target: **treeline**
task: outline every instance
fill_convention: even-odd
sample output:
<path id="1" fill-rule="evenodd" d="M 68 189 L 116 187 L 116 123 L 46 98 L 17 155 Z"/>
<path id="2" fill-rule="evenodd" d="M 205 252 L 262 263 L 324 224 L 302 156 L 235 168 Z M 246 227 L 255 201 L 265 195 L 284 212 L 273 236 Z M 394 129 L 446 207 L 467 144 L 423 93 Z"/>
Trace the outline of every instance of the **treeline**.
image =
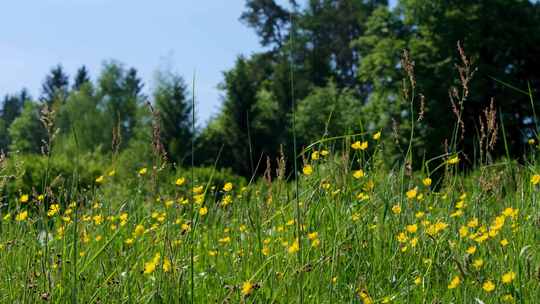
<path id="1" fill-rule="evenodd" d="M 160 118 L 159 132 L 168 160 L 180 166 L 190 166 L 191 140 L 196 142 L 196 165 L 214 165 L 231 168 L 237 173 L 246 176 L 264 170 L 267 156 L 273 161 L 283 153 L 290 160 L 293 154 L 293 126 L 294 121 L 298 148 L 317 140 L 348 134 L 382 131 L 388 165 L 392 165 L 407 148 L 412 125 L 416 128 L 410 163 L 416 168 L 423 160 L 442 154 L 460 152 L 469 166 L 474 163 L 487 128 L 491 129 L 489 158 L 507 154 L 520 155 L 529 138 L 536 136 L 537 127 L 534 113 L 540 109 L 529 97 L 536 94 L 540 84 L 540 6 L 536 1 L 502 0 L 477 1 L 463 0 L 443 1 L 403 0 L 391 9 L 384 0 L 331 0 L 289 1 L 286 6 L 275 0 L 248 0 L 240 19 L 257 33 L 264 51 L 247 56 L 239 56 L 233 68 L 225 72 L 221 87 L 223 98 L 221 110 L 208 124 L 193 132 L 191 128 L 191 93 L 180 75 L 162 72 L 150 97 L 143 94 L 143 84 L 135 69 L 113 62 L 106 63 L 96 81 L 91 81 L 87 71 L 83 66 L 71 80 L 58 65 L 46 78 L 39 100 L 33 100 L 26 91 L 4 97 L 1 115 L 1 149 L 23 153 L 40 153 L 43 141 L 49 134 L 40 119 L 43 107 L 54 111 L 58 148 L 103 153 L 129 151 L 130 155 L 141 155 L 150 148 L 153 118 L 148 101 Z M 491 108 L 491 120 L 488 127 L 486 110 Z M 326 141 L 339 149 L 341 141 Z M 497 141 L 504 131 L 506 142 Z M 419 112 L 422 119 L 411 121 Z"/>
<path id="2" fill-rule="evenodd" d="M 2 150 L 19 153 L 39 153 L 50 152 L 42 150 L 54 139 L 54 144 L 50 147 L 60 153 L 87 152 L 104 154 L 128 150 L 151 149 L 147 143 L 151 141 L 153 126 L 152 110 L 159 113 L 160 120 L 163 125 L 160 129 L 160 135 L 170 161 L 182 166 L 189 149 L 189 143 L 194 135 L 190 126 L 191 105 L 186 85 L 181 77 L 172 73 L 162 72 L 158 74 L 155 87 L 150 97 L 143 94 L 143 84 L 135 68 L 127 68 L 117 62 L 109 62 L 104 64 L 102 71 L 95 82 L 91 81 L 88 71 L 83 65 L 71 80 L 60 65 L 54 67 L 47 76 L 42 86 L 42 93 L 38 100 L 33 100 L 25 89 L 18 94 L 5 96 L 1 113 L 2 127 Z"/>

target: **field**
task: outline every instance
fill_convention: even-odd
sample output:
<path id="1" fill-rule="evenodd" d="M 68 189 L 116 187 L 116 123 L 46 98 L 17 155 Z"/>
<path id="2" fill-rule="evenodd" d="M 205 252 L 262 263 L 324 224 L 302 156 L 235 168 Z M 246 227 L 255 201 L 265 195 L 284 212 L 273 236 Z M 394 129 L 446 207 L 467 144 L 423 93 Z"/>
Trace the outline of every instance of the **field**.
<path id="1" fill-rule="evenodd" d="M 473 303 L 533 303 L 540 298 L 540 241 L 538 195 L 540 176 L 535 173 L 533 164 L 523 165 L 508 161 L 482 166 L 466 175 L 457 171 L 462 159 L 456 154 L 435 159 L 439 164 L 432 174 L 410 172 L 407 168 L 386 168 L 382 161 L 380 133 L 345 138 L 348 148 L 343 152 L 335 152 L 320 143 L 304 151 L 304 164 L 298 164 L 300 179 L 287 180 L 283 160 L 269 162 L 265 178 L 253 183 L 201 180 L 187 171 L 184 176 L 162 175 L 155 165 L 149 164 L 132 173 L 132 185 L 117 178 L 116 168 L 104 168 L 90 189 L 79 189 L 74 185 L 55 191 L 24 193 L 9 198 L 11 208 L 2 211 L 0 221 L 0 303 L 171 303 L 175 302 L 226 303 Z"/>
<path id="2" fill-rule="evenodd" d="M 360 303 L 477 303 L 540 303 L 540 102 L 540 0 L 309 0 L 158 1 L 50 0 L 46 1 L 2 1 L 0 24 L 0 259 L 0 304 L 53 303 L 57 304 L 176 303 Z"/>

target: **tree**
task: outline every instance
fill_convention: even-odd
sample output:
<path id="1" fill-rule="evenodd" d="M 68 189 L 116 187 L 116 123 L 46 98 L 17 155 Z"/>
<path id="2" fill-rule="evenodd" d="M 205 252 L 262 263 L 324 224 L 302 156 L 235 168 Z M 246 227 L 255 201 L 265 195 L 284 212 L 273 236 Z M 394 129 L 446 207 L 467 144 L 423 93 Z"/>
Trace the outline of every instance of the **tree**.
<path id="1" fill-rule="evenodd" d="M 120 63 L 114 62 L 109 62 L 104 65 L 103 71 L 98 79 L 97 95 L 99 100 L 99 108 L 108 116 L 106 120 L 109 124 L 101 130 L 108 133 L 107 137 L 111 139 L 112 129 L 118 129 L 121 137 L 122 147 L 125 147 L 133 135 L 134 129 L 137 121 L 136 118 L 137 109 L 142 102 L 144 97 L 141 93 L 142 89 L 142 82 L 138 76 L 136 71 L 133 67 L 126 72 L 124 68 Z"/>
<path id="2" fill-rule="evenodd" d="M 91 81 L 90 78 L 89 73 L 85 65 L 81 66 L 77 71 L 74 79 L 73 90 L 77 91 L 81 88 L 83 84 L 89 83 Z"/>
<path id="3" fill-rule="evenodd" d="M 376 115 L 371 118 L 393 117 L 403 121 L 410 120 L 410 111 L 400 107 L 401 86 L 400 55 L 403 48 L 407 48 L 414 61 L 417 91 L 424 95 L 424 118 L 418 126 L 417 135 L 422 144 L 417 146 L 416 165 L 424 157 L 428 158 L 448 152 L 445 142 L 451 143 L 453 126 L 457 127 L 448 92 L 454 88 L 461 92 L 468 92 L 463 104 L 462 116 L 464 129 L 463 138 L 460 130 L 458 150 L 464 151 L 465 158 L 472 160 L 479 130 L 479 118 L 490 103 L 492 96 L 503 120 L 510 152 L 521 156 L 525 140 L 523 136 L 532 125 L 530 101 L 492 79 L 497 78 L 521 88 L 527 88 L 529 82 L 532 89 L 540 85 L 540 61 L 535 54 L 540 41 L 540 4 L 527 1 L 512 0 L 476 1 L 429 1 L 403 0 L 395 11 L 380 10 L 369 19 L 367 33 L 357 41 L 362 53 L 359 63 L 359 78 L 371 87 L 369 102 Z M 472 67 L 477 69 L 473 79 L 464 86 L 459 81 L 459 71 L 454 66 L 464 64 L 455 44 L 460 40 L 467 57 L 472 60 Z M 493 153 L 500 156 L 503 152 L 503 146 L 499 145 Z M 416 112 L 420 110 L 417 95 Z M 387 120 L 384 125 L 391 128 Z"/>
<path id="4" fill-rule="evenodd" d="M 109 138 L 109 133 L 104 133 L 103 126 L 107 126 L 106 115 L 98 107 L 99 101 L 91 82 L 84 82 L 78 89 L 71 92 L 66 102 L 60 109 L 57 118 L 57 124 L 67 144 L 73 139 L 73 132 L 76 133 L 79 149 L 90 152 L 95 151 L 104 152 L 103 149 L 110 147 L 110 142 L 105 141 Z"/>
<path id="5" fill-rule="evenodd" d="M 64 71 L 62 65 L 58 65 L 50 70 L 50 74 L 46 76 L 44 83 L 42 85 L 42 94 L 40 98 L 40 101 L 47 104 L 48 106 L 52 108 L 53 104 L 57 102 L 61 104 L 67 99 L 69 88 L 69 77 Z"/>
<path id="6" fill-rule="evenodd" d="M 254 29 L 259 36 L 262 45 L 268 47 L 267 51 L 255 54 L 248 58 L 240 57 L 233 68 L 224 74 L 225 78 L 221 88 L 225 94 L 221 112 L 202 134 L 202 138 L 210 141 L 206 145 L 210 147 L 221 146 L 215 141 L 221 138 L 225 145 L 221 165 L 230 166 L 243 175 L 252 174 L 259 158 L 263 155 L 273 157 L 278 154 L 282 145 L 287 156 L 293 154 L 290 113 L 295 100 L 303 100 L 303 109 L 315 110 L 306 103 L 313 102 L 328 109 L 328 105 L 318 97 L 307 98 L 315 88 L 325 87 L 330 79 L 334 79 L 336 92 L 348 87 L 345 100 L 351 100 L 355 94 L 359 100 L 366 89 L 357 84 L 358 51 L 350 44 L 363 33 L 365 21 L 377 7 L 385 5 L 388 1 L 376 0 L 365 1 L 343 0 L 312 0 L 301 6 L 295 1 L 289 1 L 289 8 L 273 0 L 248 0 L 241 20 Z M 313 133 L 298 135 L 308 141 Z"/>
<path id="7" fill-rule="evenodd" d="M 253 169 L 248 161 L 252 156 L 249 149 L 250 141 L 250 137 L 247 132 L 251 128 L 250 121 L 254 116 L 252 109 L 255 102 L 258 86 L 257 80 L 251 72 L 249 62 L 243 57 L 239 57 L 236 61 L 234 69 L 224 73 L 224 81 L 221 87 L 225 92 L 224 101 L 222 111 L 223 130 L 224 132 L 222 139 L 226 146 L 225 150 L 232 155 L 224 158 L 225 161 L 233 162 L 233 166 L 240 172 L 245 175 L 249 175 Z"/>
<path id="8" fill-rule="evenodd" d="M 278 101 L 270 91 L 264 89 L 262 82 L 264 81 L 265 69 L 261 67 L 255 57 L 249 60 L 241 56 L 237 60 L 234 68 L 224 73 L 224 80 L 220 87 L 224 91 L 223 104 L 220 114 L 210 122 L 206 129 L 201 133 L 199 144 L 202 151 L 199 155 L 204 155 L 205 158 L 212 159 L 216 157 L 221 147 L 223 148 L 219 161 L 219 165 L 232 168 L 238 173 L 248 176 L 254 173 L 257 162 L 262 156 L 276 156 L 283 138 L 282 134 L 287 133 L 287 127 L 279 124 L 280 112 Z"/>
<path id="9" fill-rule="evenodd" d="M 11 139 L 10 150 L 13 151 L 17 151 L 25 153 L 38 153 L 40 152 L 47 135 L 44 127 L 40 120 L 40 105 L 30 101 L 25 102 L 23 110 L 20 116 L 15 119 L 9 128 L 9 135 Z"/>
<path id="10" fill-rule="evenodd" d="M 176 74 L 169 72 L 160 72 L 157 76 L 157 85 L 153 93 L 155 106 L 159 112 L 161 123 L 161 138 L 169 159 L 180 165 L 187 165 L 186 159 L 190 151 L 190 144 L 194 135 L 191 129 L 192 111 L 190 100 L 188 100 L 189 94 L 187 87 L 182 77 Z"/>
<path id="11" fill-rule="evenodd" d="M 358 85 L 356 77 L 356 67 L 359 59 L 357 50 L 351 47 L 351 43 L 357 38 L 363 34 L 365 23 L 374 10 L 378 7 L 387 5 L 388 1 L 384 0 L 309 0 L 304 7 L 299 5 L 294 1 L 289 1 L 291 9 L 287 9 L 273 0 L 247 0 L 245 10 L 240 19 L 255 30 L 260 39 L 262 45 L 272 47 L 269 53 L 281 53 L 287 56 L 292 52 L 294 66 L 298 68 L 299 78 L 305 79 L 315 86 L 323 87 L 329 79 L 333 78 L 338 87 L 354 87 Z"/>
<path id="12" fill-rule="evenodd" d="M 5 122 L 8 127 L 21 113 L 25 102 L 31 99 L 31 97 L 26 89 L 24 89 L 17 95 L 6 95 L 2 104 L 1 117 Z"/>
<path id="13" fill-rule="evenodd" d="M 2 109 L 0 113 L 1 126 L 0 127 L 0 147 L 4 152 L 9 147 L 10 141 L 8 130 L 14 120 L 19 117 L 23 109 L 25 102 L 31 98 L 27 90 L 23 89 L 18 95 L 5 95 L 2 105 Z"/>
<path id="14" fill-rule="evenodd" d="M 317 140 L 327 137 L 340 136 L 353 133 L 358 130 L 356 118 L 356 113 L 360 112 L 362 104 L 349 90 L 339 90 L 334 83 L 330 82 L 326 87 L 320 88 L 315 88 L 309 96 L 299 102 L 296 114 L 297 118 L 297 132 L 300 136 L 299 141 L 301 145 L 305 146 Z"/>
<path id="15" fill-rule="evenodd" d="M 263 46 L 270 46 L 281 47 L 285 41 L 289 24 L 289 14 L 291 13 L 273 0 L 246 0 L 246 11 L 243 12 L 240 19 L 249 26 L 255 29 L 256 33 L 260 37 L 260 41 Z M 294 1 L 289 1 L 290 4 L 296 5 Z"/>

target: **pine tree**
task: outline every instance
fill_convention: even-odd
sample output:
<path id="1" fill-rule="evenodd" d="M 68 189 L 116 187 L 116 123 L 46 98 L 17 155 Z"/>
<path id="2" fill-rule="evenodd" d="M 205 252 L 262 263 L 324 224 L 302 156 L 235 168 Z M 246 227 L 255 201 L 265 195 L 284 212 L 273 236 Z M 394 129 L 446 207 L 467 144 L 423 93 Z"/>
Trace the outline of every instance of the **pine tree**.
<path id="1" fill-rule="evenodd" d="M 75 76 L 74 80 L 73 89 L 74 91 L 80 90 L 80 89 L 82 85 L 91 82 L 90 78 L 89 73 L 86 67 L 84 65 L 78 69 Z"/>
<path id="2" fill-rule="evenodd" d="M 144 97 L 141 92 L 143 87 L 142 80 L 138 77 L 136 69 L 132 68 L 126 72 L 122 64 L 115 62 L 109 62 L 104 65 L 102 73 L 98 79 L 97 90 L 97 94 L 100 108 L 103 109 L 107 117 L 108 124 L 103 131 L 108 133 L 108 138 L 111 138 L 113 129 L 119 129 L 121 138 L 122 147 L 126 146 L 133 135 L 137 120 L 137 109 L 141 104 Z"/>
<path id="3" fill-rule="evenodd" d="M 60 64 L 55 67 L 51 69 L 50 74 L 46 76 L 46 78 L 42 86 L 42 93 L 39 99 L 41 102 L 46 104 L 50 107 L 52 107 L 54 103 L 58 102 L 60 105 L 64 103 L 68 96 L 69 88 L 69 77 L 64 71 L 63 67 Z"/>
<path id="4" fill-rule="evenodd" d="M 161 137 L 170 160 L 180 165 L 187 165 L 186 161 L 190 151 L 190 144 L 194 135 L 191 128 L 192 110 L 191 101 L 188 100 L 189 94 L 187 87 L 182 77 L 173 73 L 159 73 L 157 79 L 157 85 L 153 93 L 155 106 L 159 112 L 161 121 Z"/>

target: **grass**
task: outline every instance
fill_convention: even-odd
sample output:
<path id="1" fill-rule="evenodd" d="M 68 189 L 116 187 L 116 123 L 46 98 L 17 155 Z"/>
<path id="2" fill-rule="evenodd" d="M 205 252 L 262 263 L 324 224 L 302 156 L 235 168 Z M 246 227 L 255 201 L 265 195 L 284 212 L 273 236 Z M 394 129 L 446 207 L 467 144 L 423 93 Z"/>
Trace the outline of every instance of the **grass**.
<path id="1" fill-rule="evenodd" d="M 369 149 L 338 153 L 321 147 L 307 152 L 305 166 L 310 165 L 312 170 L 302 174 L 298 206 L 295 200 L 295 186 L 283 179 L 265 180 L 246 185 L 213 185 L 211 180 L 193 180 L 197 193 L 193 192 L 189 175 L 176 184 L 177 176 L 163 177 L 159 193 L 154 193 L 152 170 L 133 172 L 138 186 L 127 192 L 113 190 L 122 186 L 122 180 L 106 174 L 90 191 L 75 189 L 58 193 L 30 194 L 9 198 L 11 209 L 2 211 L 0 222 L 0 303 L 69 302 L 92 303 L 168 303 L 193 301 L 197 303 L 286 303 L 299 301 L 298 284 L 302 284 L 305 303 L 437 303 L 482 301 L 486 303 L 512 302 L 533 304 L 540 296 L 540 242 L 538 192 L 533 169 L 511 162 L 486 165 L 467 175 L 456 172 L 457 164 L 449 164 L 446 158 L 440 160 L 439 178 L 430 182 L 421 174 L 402 177 L 401 169 L 387 170 L 381 162 L 383 147 L 379 140 L 369 139 Z M 193 254 L 194 287 L 192 295 L 191 278 L 190 233 L 194 231 Z M 297 218 L 302 218 L 301 237 L 297 237 Z M 60 208 L 56 213 L 50 206 L 57 202 Z M 402 178 L 406 189 L 401 191 Z M 364 176 L 355 171 L 362 168 Z"/>
<path id="2" fill-rule="evenodd" d="M 378 132 L 323 138 L 304 149 L 294 161 L 294 180 L 287 179 L 284 158 L 278 159 L 274 167 L 269 161 L 263 178 L 246 184 L 215 180 L 214 169 L 208 174 L 195 174 L 195 167 L 178 176 L 162 161 L 158 129 L 153 130 L 154 163 L 142 164 L 139 169 L 126 175 L 126 168 L 105 167 L 90 188 L 79 186 L 80 173 L 75 171 L 69 185 L 58 185 L 57 178 L 50 175 L 52 155 L 48 154 L 43 185 L 24 185 L 24 189 L 42 189 L 8 194 L 0 218 L 0 303 L 365 303 L 535 303 L 540 297 L 540 209 L 538 205 L 540 178 L 535 159 L 539 141 L 533 139 L 522 164 L 507 159 L 493 164 L 487 157 L 498 132 L 496 113 L 492 105 L 487 111 L 478 138 L 480 155 L 474 171 L 459 170 L 462 161 L 458 149 L 461 115 L 468 91 L 469 61 L 462 55 L 462 93 L 453 95 L 453 106 L 457 121 L 452 132 L 450 153 L 424 161 L 421 172 L 412 172 L 412 146 L 415 123 L 421 119 L 423 109 L 415 116 L 415 84 L 413 66 L 405 53 L 403 64 L 409 77 L 403 88 L 404 101 L 410 102 L 410 139 L 402 164 L 388 169 L 384 153 L 392 135 Z M 16 160 L 2 158 L 0 162 L 15 162 L 14 167 L 25 167 Z M 504 123 L 500 122 L 507 152 Z M 49 145 L 54 140 L 49 132 Z"/>

